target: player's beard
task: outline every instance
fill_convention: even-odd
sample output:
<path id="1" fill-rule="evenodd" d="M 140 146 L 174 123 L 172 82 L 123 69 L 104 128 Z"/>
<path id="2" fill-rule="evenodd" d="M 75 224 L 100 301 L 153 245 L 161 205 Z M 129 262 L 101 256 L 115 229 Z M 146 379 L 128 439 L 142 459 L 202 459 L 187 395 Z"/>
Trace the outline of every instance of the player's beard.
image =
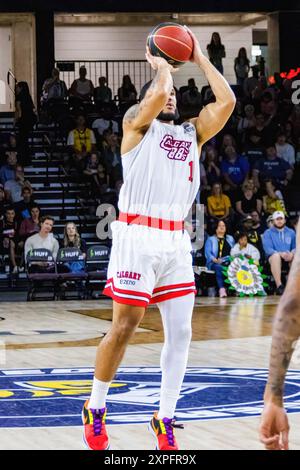
<path id="1" fill-rule="evenodd" d="M 177 107 L 175 111 L 176 112 L 168 113 L 164 113 L 163 111 L 158 115 L 157 119 L 163 121 L 172 122 L 170 121 L 175 121 L 179 119 L 179 113 L 177 109 Z"/>

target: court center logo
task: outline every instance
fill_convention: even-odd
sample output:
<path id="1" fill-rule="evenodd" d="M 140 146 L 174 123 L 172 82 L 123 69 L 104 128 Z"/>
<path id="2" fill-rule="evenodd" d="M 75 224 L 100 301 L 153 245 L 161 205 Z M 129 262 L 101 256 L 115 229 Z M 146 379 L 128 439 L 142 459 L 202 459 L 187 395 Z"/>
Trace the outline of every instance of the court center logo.
<path id="1" fill-rule="evenodd" d="M 0 427 L 34 427 L 81 426 L 81 411 L 84 401 L 89 397 L 92 385 L 93 369 L 87 368 L 61 369 L 5 370 L 0 371 Z M 176 418 L 183 421 L 200 420 L 228 419 L 260 415 L 262 408 L 262 399 L 267 377 L 267 369 L 189 367 L 187 371 L 176 411 Z M 160 369 L 156 367 L 120 367 L 117 376 L 110 388 L 107 404 L 108 408 L 107 423 L 115 425 L 135 423 L 139 424 L 148 422 L 154 411 L 158 409 L 161 377 Z M 288 412 L 300 412 L 300 370 L 288 372 L 285 391 L 285 402 Z"/>

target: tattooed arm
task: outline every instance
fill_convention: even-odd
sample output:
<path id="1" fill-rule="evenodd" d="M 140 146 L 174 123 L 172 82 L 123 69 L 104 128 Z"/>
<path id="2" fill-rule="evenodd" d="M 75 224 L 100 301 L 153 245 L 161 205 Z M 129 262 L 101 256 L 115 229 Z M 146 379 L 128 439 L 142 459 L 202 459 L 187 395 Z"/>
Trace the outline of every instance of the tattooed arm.
<path id="1" fill-rule="evenodd" d="M 151 123 L 160 113 L 166 104 L 171 93 L 173 86 L 172 72 L 177 70 L 169 64 L 166 60 L 160 57 L 156 57 L 151 55 L 147 47 L 146 57 L 153 69 L 156 70 L 156 74 L 140 105 L 135 105 L 128 110 L 124 117 L 123 124 L 124 131 L 129 129 L 139 131 L 149 127 Z"/>
<path id="2" fill-rule="evenodd" d="M 300 225 L 298 222 L 297 235 L 297 248 L 293 262 L 290 271 L 286 288 L 284 294 L 281 298 L 276 313 L 273 329 L 272 343 L 269 370 L 269 375 L 264 397 L 265 406 L 260 427 L 260 438 L 267 449 L 288 449 L 288 435 L 289 427 L 287 417 L 283 407 L 283 403 L 284 383 L 287 371 L 296 342 L 300 336 Z"/>

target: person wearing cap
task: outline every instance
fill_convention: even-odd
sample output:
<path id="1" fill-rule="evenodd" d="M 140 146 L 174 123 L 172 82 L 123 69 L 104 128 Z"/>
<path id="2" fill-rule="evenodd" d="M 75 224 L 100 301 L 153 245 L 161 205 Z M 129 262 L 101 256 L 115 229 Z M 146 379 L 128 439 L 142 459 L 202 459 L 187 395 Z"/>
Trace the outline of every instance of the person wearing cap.
<path id="1" fill-rule="evenodd" d="M 268 259 L 273 277 L 276 285 L 276 295 L 282 295 L 284 290 L 281 277 L 283 262 L 289 264 L 293 261 L 296 246 L 295 241 L 295 231 L 287 227 L 284 213 L 281 211 L 277 211 L 273 213 L 273 226 L 265 231 L 263 235 L 263 246 L 266 257 Z"/>

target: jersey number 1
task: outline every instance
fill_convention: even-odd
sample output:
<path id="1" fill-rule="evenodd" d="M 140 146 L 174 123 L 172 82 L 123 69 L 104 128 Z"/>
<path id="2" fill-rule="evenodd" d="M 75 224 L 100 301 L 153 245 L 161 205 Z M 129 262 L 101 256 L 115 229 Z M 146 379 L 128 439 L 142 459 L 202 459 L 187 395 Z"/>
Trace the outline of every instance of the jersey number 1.
<path id="1" fill-rule="evenodd" d="M 190 172 L 189 181 L 192 182 L 193 180 L 193 161 L 191 161 L 189 162 Z"/>

